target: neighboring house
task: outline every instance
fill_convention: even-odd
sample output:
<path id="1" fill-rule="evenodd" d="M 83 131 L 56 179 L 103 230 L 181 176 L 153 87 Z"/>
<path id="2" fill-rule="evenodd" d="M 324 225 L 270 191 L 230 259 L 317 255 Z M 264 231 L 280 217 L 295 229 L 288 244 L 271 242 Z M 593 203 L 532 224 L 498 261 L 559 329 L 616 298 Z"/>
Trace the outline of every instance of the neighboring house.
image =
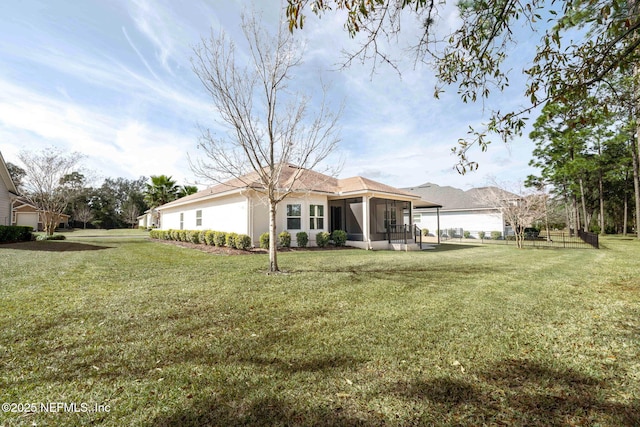
<path id="1" fill-rule="evenodd" d="M 12 221 L 12 208 L 13 202 L 17 196 L 18 193 L 15 185 L 10 175 L 3 157 L 0 152 L 0 225 L 11 225 Z"/>
<path id="2" fill-rule="evenodd" d="M 32 204 L 26 199 L 22 197 L 17 197 L 13 203 L 13 210 L 12 225 L 27 226 L 33 227 L 34 231 L 41 231 L 44 229 L 43 224 L 44 224 L 43 217 L 45 213 Z M 70 216 L 65 214 L 55 214 L 58 218 L 56 222 L 58 223 L 58 228 L 68 228 Z"/>
<path id="3" fill-rule="evenodd" d="M 303 170 L 293 192 L 277 205 L 277 232 L 287 230 L 292 236 L 292 244 L 296 239 L 296 232 L 307 231 L 310 246 L 315 245 L 316 234 L 323 231 L 330 232 L 339 229 L 347 232 L 348 245 L 368 249 L 384 249 L 402 246 L 402 249 L 416 249 L 414 241 L 397 245 L 398 235 L 390 233 L 406 229 L 411 232 L 411 220 L 406 221 L 403 212 L 412 210 L 412 202 L 420 199 L 416 194 L 361 177 L 338 179 L 309 170 Z M 240 179 L 234 179 L 158 207 L 160 229 L 208 229 L 249 235 L 254 245 L 259 245 L 259 236 L 269 230 L 268 203 L 264 195 L 259 192 L 261 186 L 251 173 Z M 283 189 L 300 168 L 288 164 L 282 173 L 281 180 Z"/>
<path id="4" fill-rule="evenodd" d="M 430 234 L 436 235 L 438 228 L 442 235 L 452 229 L 456 230 L 456 235 L 460 235 L 465 231 L 470 231 L 472 236 L 477 237 L 480 231 L 484 231 L 488 237 L 492 231 L 500 231 L 503 236 L 512 233 L 511 227 L 505 221 L 499 207 L 492 205 L 484 200 L 483 194 L 488 191 L 488 187 L 470 189 L 466 191 L 449 186 L 441 186 L 431 183 L 427 183 L 414 187 L 409 187 L 404 189 L 420 196 L 423 200 L 414 203 L 413 221 L 418 227 L 429 230 Z M 428 206 L 435 203 L 442 206 L 439 207 Z"/>
<path id="5" fill-rule="evenodd" d="M 142 215 L 137 217 L 138 221 L 138 225 L 140 228 L 144 228 L 148 229 L 152 228 L 156 228 L 159 226 L 158 221 L 159 218 L 157 210 L 154 208 L 146 210 Z"/>

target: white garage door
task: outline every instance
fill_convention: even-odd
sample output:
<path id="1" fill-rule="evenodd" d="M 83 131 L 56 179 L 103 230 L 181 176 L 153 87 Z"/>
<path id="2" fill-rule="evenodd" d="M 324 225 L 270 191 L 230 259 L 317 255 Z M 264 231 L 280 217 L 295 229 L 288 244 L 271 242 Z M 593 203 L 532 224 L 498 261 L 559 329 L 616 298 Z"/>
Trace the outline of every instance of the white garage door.
<path id="1" fill-rule="evenodd" d="M 16 213 L 16 221 L 17 225 L 24 226 L 29 226 L 33 227 L 33 229 L 37 231 L 38 225 L 38 213 Z"/>

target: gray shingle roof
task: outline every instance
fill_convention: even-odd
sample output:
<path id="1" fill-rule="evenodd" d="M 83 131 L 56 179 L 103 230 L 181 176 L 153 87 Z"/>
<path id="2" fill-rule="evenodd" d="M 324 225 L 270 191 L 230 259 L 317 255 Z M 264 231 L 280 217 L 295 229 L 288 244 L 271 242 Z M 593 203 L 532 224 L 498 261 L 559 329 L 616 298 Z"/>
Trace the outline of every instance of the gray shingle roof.
<path id="1" fill-rule="evenodd" d="M 413 187 L 408 187 L 404 189 L 420 196 L 422 200 L 442 205 L 442 210 L 456 210 L 494 208 L 482 200 L 482 193 L 490 187 L 473 188 L 467 191 L 449 186 L 442 186 L 432 183 L 426 183 Z M 414 202 L 415 207 L 421 207 L 421 202 Z M 516 195 L 504 192 L 511 197 L 517 197 Z"/>

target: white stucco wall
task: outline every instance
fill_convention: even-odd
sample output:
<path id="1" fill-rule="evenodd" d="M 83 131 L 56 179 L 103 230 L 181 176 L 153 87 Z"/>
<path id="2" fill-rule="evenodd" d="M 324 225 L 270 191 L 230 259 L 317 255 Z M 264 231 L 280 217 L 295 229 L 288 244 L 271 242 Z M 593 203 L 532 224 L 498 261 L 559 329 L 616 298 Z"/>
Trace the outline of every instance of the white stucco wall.
<path id="1" fill-rule="evenodd" d="M 161 210 L 161 229 L 180 229 L 180 213 L 184 215 L 182 229 L 189 230 L 211 230 L 246 234 L 250 236 L 254 245 L 259 245 L 259 238 L 261 234 L 269 231 L 269 210 L 265 200 L 255 194 L 247 196 L 237 195 L 191 203 L 183 206 L 177 206 Z M 296 246 L 296 233 L 303 231 L 307 232 L 309 239 L 308 246 L 315 246 L 315 237 L 318 232 L 329 230 L 329 209 L 326 196 L 316 195 L 293 195 L 286 198 L 278 204 L 276 224 L 278 234 L 285 230 L 290 232 L 292 240 L 292 246 Z M 287 229 L 287 204 L 301 204 L 301 229 Z M 324 205 L 324 228 L 310 230 L 310 205 Z M 196 214 L 197 210 L 202 210 L 202 226 L 196 226 Z"/>
<path id="2" fill-rule="evenodd" d="M 12 218 L 11 217 L 11 199 L 10 194 L 1 178 L 0 180 L 0 225 L 11 225 Z"/>
<path id="3" fill-rule="evenodd" d="M 177 206 L 161 210 L 161 229 L 180 229 L 180 213 L 184 214 L 184 219 L 182 229 L 189 230 L 211 230 L 229 232 L 235 232 L 241 234 L 249 234 L 248 223 L 248 201 L 246 197 L 241 195 L 234 195 L 228 197 L 191 203 L 184 206 Z M 196 225 L 196 211 L 202 210 L 202 225 Z"/>
<path id="4" fill-rule="evenodd" d="M 504 235 L 504 226 L 501 214 L 487 211 L 470 211 L 444 212 L 440 211 L 440 230 L 446 230 L 452 228 L 461 228 L 464 230 L 469 231 L 477 238 L 477 232 L 484 231 L 488 234 L 492 231 L 501 231 Z M 437 228 L 437 220 L 436 209 L 430 211 L 414 211 L 414 214 L 421 214 L 420 222 L 414 222 L 421 229 L 428 229 L 431 234 L 435 235 Z"/>
<path id="5" fill-rule="evenodd" d="M 291 234 L 292 242 L 292 246 L 296 246 L 296 233 L 303 231 L 307 233 L 309 239 L 308 246 L 316 246 L 316 234 L 320 232 L 325 232 L 329 231 L 329 213 L 330 213 L 326 196 L 314 195 L 306 195 L 302 196 L 292 196 L 288 197 L 279 204 L 277 216 L 277 226 L 278 232 L 285 230 Z M 301 216 L 301 229 L 287 229 L 287 204 L 300 204 L 302 209 Z M 321 229 L 310 229 L 310 205 L 320 205 L 324 206 L 324 227 Z"/>

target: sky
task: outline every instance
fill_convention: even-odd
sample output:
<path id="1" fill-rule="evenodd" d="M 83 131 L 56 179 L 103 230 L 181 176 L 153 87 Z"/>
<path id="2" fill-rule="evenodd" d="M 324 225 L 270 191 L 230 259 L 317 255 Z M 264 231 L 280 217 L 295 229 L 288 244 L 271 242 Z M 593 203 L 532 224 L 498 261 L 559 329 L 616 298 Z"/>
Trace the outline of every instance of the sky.
<path id="1" fill-rule="evenodd" d="M 186 156 L 198 157 L 199 126 L 215 128 L 218 119 L 210 99 L 192 69 L 193 48 L 206 36 L 224 31 L 241 47 L 240 14 L 248 8 L 259 8 L 266 26 L 277 26 L 282 8 L 280 0 L 191 0 L 182 3 L 169 0 L 25 0 L 0 3 L 0 151 L 7 162 L 18 164 L 20 150 L 38 150 L 52 146 L 84 155 L 83 166 L 97 178 L 133 178 L 163 174 L 172 176 L 180 184 L 208 185 L 192 173 Z M 328 14 L 319 19 L 310 14 L 303 29 L 294 34 L 305 47 L 302 65 L 295 72 L 293 83 L 316 96 L 321 81 L 329 84 L 328 101 L 335 109 L 345 105 L 340 121 L 340 143 L 335 157 L 343 160 L 340 178 L 359 175 L 398 187 L 409 187 L 428 182 L 467 189 L 488 184 L 489 180 L 516 182 L 535 172 L 528 164 L 534 144 L 525 135 L 506 145 L 496 137 L 486 153 L 474 150 L 471 158 L 480 164 L 479 170 L 461 175 L 454 169 L 457 159 L 450 151 L 471 125 L 477 127 L 488 118 L 490 109 L 506 110 L 524 104 L 517 92 L 505 94 L 486 103 L 463 104 L 452 87 L 438 101 L 433 97 L 435 80 L 433 70 L 417 64 L 402 43 L 413 38 L 412 25 L 405 25 L 399 43 L 392 46 L 400 72 L 380 64 L 373 73 L 371 63 L 355 63 L 344 70 L 339 66 L 345 58 L 340 52 L 354 48 L 357 42 L 348 37 L 339 14 Z M 455 10 L 442 10 L 443 26 L 456 24 Z M 513 86 L 521 79 L 519 65 L 514 69 Z M 312 106 L 320 100 L 312 97 Z"/>

